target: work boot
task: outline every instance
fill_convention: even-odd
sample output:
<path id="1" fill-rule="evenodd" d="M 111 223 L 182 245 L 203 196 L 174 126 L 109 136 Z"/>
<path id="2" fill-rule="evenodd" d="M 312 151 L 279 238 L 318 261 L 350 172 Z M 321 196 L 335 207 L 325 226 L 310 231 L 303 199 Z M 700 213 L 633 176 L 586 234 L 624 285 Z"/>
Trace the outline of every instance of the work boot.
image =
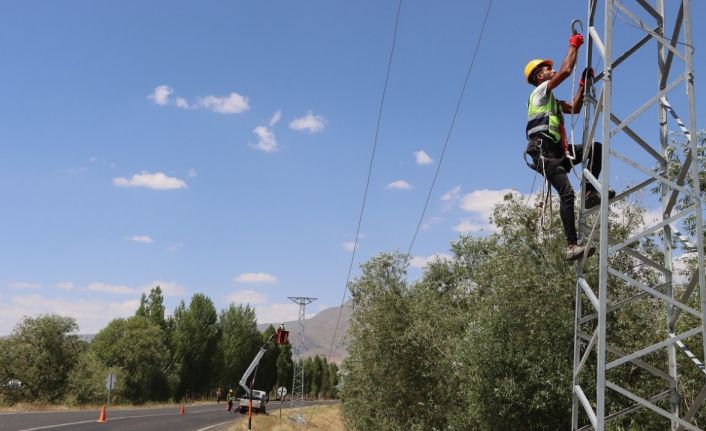
<path id="1" fill-rule="evenodd" d="M 601 200 L 600 194 L 595 191 L 591 190 L 586 193 L 585 208 L 590 209 L 600 204 Z M 614 190 L 610 189 L 609 192 L 609 200 L 615 197 L 616 193 Z"/>
<path id="2" fill-rule="evenodd" d="M 585 247 L 580 245 L 574 244 L 569 244 L 566 249 L 565 254 L 567 261 L 573 261 L 579 259 L 584 253 Z M 595 248 L 591 247 L 587 253 L 587 258 L 591 256 L 595 253 Z"/>

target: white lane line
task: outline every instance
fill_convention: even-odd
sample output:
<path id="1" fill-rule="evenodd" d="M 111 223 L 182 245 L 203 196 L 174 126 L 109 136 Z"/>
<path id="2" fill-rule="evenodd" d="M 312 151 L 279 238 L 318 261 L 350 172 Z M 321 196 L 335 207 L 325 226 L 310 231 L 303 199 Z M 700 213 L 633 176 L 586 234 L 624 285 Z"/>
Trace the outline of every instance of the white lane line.
<path id="1" fill-rule="evenodd" d="M 54 425 L 31 428 L 20 430 L 21 431 L 33 431 L 37 430 L 54 428 L 73 425 L 82 424 L 93 422 L 95 422 L 95 420 L 89 420 L 85 421 L 75 422 Z"/>
<path id="2" fill-rule="evenodd" d="M 62 427 L 79 424 L 89 423 L 94 422 L 98 422 L 95 420 L 88 420 L 82 421 L 69 423 L 65 423 L 52 425 L 43 426 L 19 430 L 20 431 L 34 431 L 55 428 Z M 110 417 L 109 420 L 110 421 L 125 419 L 140 418 L 154 417 L 163 416 L 170 416 L 173 414 L 162 414 L 144 415 L 140 415 L 117 417 Z"/>
<path id="3" fill-rule="evenodd" d="M 217 424 L 202 428 L 195 431 L 203 431 L 219 426 L 227 424 L 233 422 L 231 421 L 228 421 L 220 423 Z"/>

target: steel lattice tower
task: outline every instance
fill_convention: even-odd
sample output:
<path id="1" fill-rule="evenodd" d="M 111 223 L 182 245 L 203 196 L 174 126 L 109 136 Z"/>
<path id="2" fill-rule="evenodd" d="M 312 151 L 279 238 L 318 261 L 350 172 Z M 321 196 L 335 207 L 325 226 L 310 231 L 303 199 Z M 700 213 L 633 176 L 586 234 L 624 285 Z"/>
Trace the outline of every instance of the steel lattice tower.
<path id="1" fill-rule="evenodd" d="M 582 143 L 603 142 L 601 178 L 594 178 L 586 168 L 582 175 L 582 203 L 585 199 L 587 180 L 604 196 L 608 195 L 610 182 L 621 168 L 635 176 L 636 182 L 623 191 L 610 203 L 602 198 L 600 208 L 586 210 L 581 203 L 580 224 L 584 243 L 595 246 L 599 255 L 599 274 L 585 274 L 580 263 L 577 268 L 573 382 L 572 430 L 593 429 L 603 431 L 611 420 L 645 408 L 669 421 L 671 430 L 701 430 L 691 422 L 706 400 L 705 385 L 686 412 L 680 408 L 679 377 L 678 358 L 682 367 L 696 367 L 697 375 L 704 373 L 706 305 L 706 282 L 704 276 L 703 208 L 699 186 L 694 89 L 692 26 L 690 0 L 588 0 L 586 64 L 596 68 L 595 86 L 587 86 Z M 657 221 L 648 223 L 623 241 L 610 236 L 612 202 L 632 197 L 658 196 L 662 214 Z M 664 330 L 657 340 L 621 340 L 617 330 L 616 316 L 646 301 L 664 308 Z M 698 256 L 698 266 L 687 283 L 677 283 L 673 274 L 679 253 L 691 251 Z M 652 284 L 637 280 L 612 266 L 619 259 L 627 259 L 653 271 L 657 281 Z M 689 147 L 676 171 L 669 169 L 670 155 L 677 147 L 668 134 L 671 127 Z M 614 95 L 637 81 L 638 75 L 649 75 L 655 87 L 642 89 L 637 97 L 621 98 Z M 649 380 L 653 393 L 635 393 L 627 374 Z M 689 216 L 695 222 L 694 242 L 690 242 L 678 231 Z M 659 252 L 647 255 L 638 249 L 651 236 Z M 629 68 L 643 54 L 655 67 Z M 613 37 L 619 25 L 635 38 Z M 609 410 L 606 396 L 615 401 L 623 408 Z M 685 207 L 676 203 L 685 196 L 691 200 Z M 657 186 L 661 192 L 655 195 L 645 191 Z M 597 280 L 598 286 L 591 286 L 587 279 Z M 616 294 L 616 286 L 622 286 L 621 296 Z"/>
<path id="2" fill-rule="evenodd" d="M 294 416 L 294 420 L 300 423 L 304 423 L 304 416 L 303 411 L 305 392 L 304 365 L 301 356 L 305 350 L 306 343 L 305 336 L 305 327 L 304 323 L 306 314 L 305 313 L 306 306 L 318 298 L 304 297 L 287 297 L 298 305 L 298 317 L 299 333 L 298 335 L 299 341 L 298 345 L 293 347 L 294 354 L 292 396 L 290 400 L 290 406 L 293 410 L 297 401 L 299 402 L 299 410 L 298 414 Z"/>

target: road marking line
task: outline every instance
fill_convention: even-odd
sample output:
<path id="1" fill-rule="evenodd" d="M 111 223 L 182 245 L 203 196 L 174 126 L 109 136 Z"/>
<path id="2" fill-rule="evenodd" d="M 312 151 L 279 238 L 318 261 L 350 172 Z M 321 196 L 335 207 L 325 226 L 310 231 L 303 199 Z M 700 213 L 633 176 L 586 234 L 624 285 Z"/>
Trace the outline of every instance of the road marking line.
<path id="1" fill-rule="evenodd" d="M 45 426 L 20 430 L 18 431 L 33 431 L 37 430 L 55 428 L 65 426 L 95 422 L 95 420 L 88 420 L 86 421 L 75 422 L 69 423 L 61 424 Z"/>
<path id="2" fill-rule="evenodd" d="M 19 430 L 20 431 L 34 431 L 55 428 L 68 426 L 72 425 L 96 422 L 96 420 L 88 420 L 82 421 L 69 423 L 57 424 L 37 427 Z M 138 418 L 154 417 L 163 416 L 168 416 L 172 415 L 171 413 L 169 414 L 164 414 L 142 415 L 129 416 L 117 417 L 110 417 L 109 420 L 110 421 L 125 419 Z"/>
<path id="3" fill-rule="evenodd" d="M 208 427 L 202 428 L 196 431 L 203 431 L 219 426 L 233 422 L 231 421 L 227 421 L 225 422 L 224 422 L 209 426 Z"/>

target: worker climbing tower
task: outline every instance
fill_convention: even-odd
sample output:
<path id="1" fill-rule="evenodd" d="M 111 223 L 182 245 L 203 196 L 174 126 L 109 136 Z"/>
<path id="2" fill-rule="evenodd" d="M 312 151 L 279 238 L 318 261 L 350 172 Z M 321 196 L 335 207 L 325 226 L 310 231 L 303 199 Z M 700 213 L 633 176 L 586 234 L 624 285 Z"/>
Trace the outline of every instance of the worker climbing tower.
<path id="1" fill-rule="evenodd" d="M 693 420 L 706 401 L 706 371 L 702 362 L 705 354 L 706 284 L 704 276 L 704 242 L 695 110 L 692 26 L 690 0 L 588 0 L 586 65 L 594 67 L 596 73 L 594 84 L 586 86 L 582 141 L 586 145 L 595 141 L 603 143 L 601 178 L 594 178 L 586 168 L 582 175 L 582 195 L 585 199 L 587 181 L 593 184 L 602 196 L 607 196 L 612 181 L 616 181 L 619 193 L 610 203 L 603 198 L 599 207 L 588 210 L 581 204 L 581 235 L 584 243 L 596 247 L 599 271 L 585 269 L 582 262 L 577 267 L 573 382 L 572 430 L 593 429 L 603 431 L 612 420 L 646 409 L 664 418 L 665 430 L 700 430 Z M 627 235 L 615 233 L 613 221 L 621 207 L 618 201 L 633 201 L 636 197 L 642 202 L 654 198 L 660 216 Z M 630 323 L 620 319 L 639 316 L 640 307 L 655 307 L 664 309 L 663 329 L 657 334 L 645 332 L 644 339 L 621 339 L 621 328 Z M 683 398 L 680 377 L 698 375 L 700 383 L 694 398 Z M 696 257 L 698 262 L 694 273 L 680 280 L 677 269 L 686 256 Z M 626 268 L 628 262 L 645 269 L 641 274 L 617 269 Z M 691 232 L 691 241 L 684 235 Z"/>

